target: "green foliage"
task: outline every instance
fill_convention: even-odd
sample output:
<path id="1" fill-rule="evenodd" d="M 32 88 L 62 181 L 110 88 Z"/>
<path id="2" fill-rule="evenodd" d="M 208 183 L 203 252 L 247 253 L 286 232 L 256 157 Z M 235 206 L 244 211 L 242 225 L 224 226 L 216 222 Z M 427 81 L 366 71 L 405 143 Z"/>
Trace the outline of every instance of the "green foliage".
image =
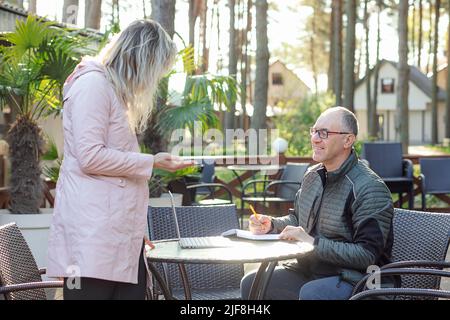
<path id="1" fill-rule="evenodd" d="M 190 167 L 181 169 L 174 172 L 170 172 L 163 170 L 157 169 L 153 169 L 152 176 L 148 183 L 150 197 L 159 197 L 163 192 L 167 192 L 169 183 L 172 181 L 180 180 L 189 175 L 194 175 L 198 173 L 198 167 Z"/>
<path id="2" fill-rule="evenodd" d="M 4 35 L 4 39 L 12 45 L 0 47 L 0 106 L 7 104 L 17 109 L 19 115 L 33 119 L 37 119 L 44 115 L 60 111 L 63 85 L 66 78 L 72 72 L 82 55 L 89 52 L 86 48 L 87 40 L 82 40 L 76 32 L 54 27 L 53 23 L 40 20 L 33 16 L 29 16 L 25 21 L 17 20 L 15 32 Z"/>
<path id="3" fill-rule="evenodd" d="M 214 108 L 215 105 L 229 107 L 236 102 L 239 92 L 239 88 L 235 79 L 230 76 L 223 76 L 207 74 L 195 75 L 193 73 L 197 68 L 194 61 L 194 52 L 192 47 L 188 47 L 178 52 L 178 58 L 182 61 L 183 71 L 172 70 L 161 83 L 159 89 L 159 96 L 163 97 L 168 95 L 167 88 L 167 84 L 171 76 L 177 73 L 185 74 L 186 78 L 183 92 L 181 94 L 181 100 L 179 103 L 167 104 L 161 111 L 159 121 L 157 128 L 161 135 L 170 133 L 174 130 L 187 128 L 193 130 L 195 121 L 200 122 L 203 130 L 210 128 L 217 128 L 219 124 Z M 168 101 L 174 101 L 180 98 L 180 93 L 173 93 L 168 96 Z"/>
<path id="4" fill-rule="evenodd" d="M 307 97 L 296 106 L 292 108 L 285 114 L 275 119 L 275 124 L 279 131 L 280 136 L 287 140 L 289 145 L 288 149 L 286 153 L 289 156 L 311 156 L 311 149 L 309 128 L 313 126 L 316 120 L 323 111 L 334 105 L 334 101 L 333 97 L 327 94 L 322 94 L 317 96 L 311 96 Z"/>

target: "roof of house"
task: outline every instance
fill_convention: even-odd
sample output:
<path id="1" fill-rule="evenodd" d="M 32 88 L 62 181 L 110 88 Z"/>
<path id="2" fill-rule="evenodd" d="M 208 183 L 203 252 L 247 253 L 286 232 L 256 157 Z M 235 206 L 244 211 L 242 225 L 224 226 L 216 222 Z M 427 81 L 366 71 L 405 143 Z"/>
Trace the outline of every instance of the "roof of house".
<path id="1" fill-rule="evenodd" d="M 409 66 L 410 72 L 409 80 L 413 83 L 430 98 L 432 97 L 432 80 L 429 78 L 415 66 Z M 438 87 L 438 101 L 445 101 L 446 97 L 446 91 Z M 379 62 L 380 65 L 386 63 L 391 64 L 395 68 L 397 68 L 397 63 L 389 60 L 384 59 Z M 359 87 L 363 83 L 365 82 L 367 75 L 362 78 L 358 80 L 355 86 L 355 89 Z M 369 71 L 370 77 L 376 68 L 376 66 Z"/>
<path id="2" fill-rule="evenodd" d="M 20 8 L 6 2 L 0 0 L 0 11 L 5 11 L 25 18 L 28 17 L 29 13 L 27 10 Z M 42 21 L 50 21 L 54 22 L 55 26 L 62 28 L 76 29 L 80 29 L 75 25 L 70 24 L 54 21 L 49 19 L 45 17 L 39 16 L 37 17 L 44 20 Z M 89 28 L 84 28 L 82 33 L 80 34 L 87 36 L 103 36 L 103 33 L 97 30 Z M 1 29 L 0 32 L 2 31 Z"/>

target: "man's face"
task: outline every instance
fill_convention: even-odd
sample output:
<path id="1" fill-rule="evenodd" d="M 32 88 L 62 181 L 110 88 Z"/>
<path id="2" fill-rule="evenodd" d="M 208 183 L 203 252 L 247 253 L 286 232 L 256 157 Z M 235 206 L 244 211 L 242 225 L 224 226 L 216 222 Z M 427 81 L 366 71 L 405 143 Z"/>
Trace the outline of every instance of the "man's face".
<path id="1" fill-rule="evenodd" d="M 340 166 L 342 158 L 347 156 L 349 147 L 351 148 L 352 143 L 349 139 L 350 134 L 335 134 L 329 133 L 326 139 L 319 137 L 319 133 L 314 133 L 311 137 L 311 141 L 313 152 L 313 160 L 323 163 L 327 169 L 337 169 L 333 165 L 336 161 Z M 315 130 L 326 129 L 329 131 L 338 132 L 348 131 L 342 127 L 342 115 L 338 112 L 331 112 L 320 116 L 313 127 Z"/>

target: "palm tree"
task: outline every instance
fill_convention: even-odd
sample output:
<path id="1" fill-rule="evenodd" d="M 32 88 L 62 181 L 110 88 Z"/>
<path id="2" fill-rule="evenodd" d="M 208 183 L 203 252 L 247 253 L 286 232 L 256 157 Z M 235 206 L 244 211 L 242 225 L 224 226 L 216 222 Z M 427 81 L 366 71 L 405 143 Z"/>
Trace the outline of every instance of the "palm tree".
<path id="1" fill-rule="evenodd" d="M 398 82 L 396 124 L 396 132 L 399 137 L 402 144 L 404 153 L 408 153 L 409 135 L 409 111 L 408 102 L 409 82 L 409 78 L 408 53 L 408 30 L 407 26 L 408 12 L 408 0 L 401 0 L 399 6 L 398 30 L 399 40 L 399 53 L 398 76 Z"/>
<path id="2" fill-rule="evenodd" d="M 42 117 L 61 110 L 62 88 L 64 81 L 73 70 L 83 52 L 82 48 L 86 47 L 86 42 L 80 40 L 75 34 L 71 34 L 67 31 L 53 27 L 52 22 L 44 22 L 29 15 L 26 21 L 16 20 L 16 28 L 14 32 L 5 36 L 5 40 L 13 45 L 1 47 L 0 74 L 0 100 L 2 107 L 6 104 L 16 109 L 17 119 L 8 132 L 11 160 L 11 175 L 10 188 L 12 213 L 39 213 L 39 208 L 42 202 L 42 186 L 40 160 L 43 150 L 44 142 L 37 120 Z"/>

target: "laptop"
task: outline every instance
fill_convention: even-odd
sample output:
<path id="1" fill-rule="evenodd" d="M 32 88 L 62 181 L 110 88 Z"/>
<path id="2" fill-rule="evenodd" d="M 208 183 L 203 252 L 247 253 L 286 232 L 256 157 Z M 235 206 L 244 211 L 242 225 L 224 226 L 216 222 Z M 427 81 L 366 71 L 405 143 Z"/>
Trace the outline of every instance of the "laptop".
<path id="1" fill-rule="evenodd" d="M 234 244 L 230 239 L 220 236 L 195 237 L 181 237 L 174 201 L 172 193 L 168 191 L 171 203 L 172 211 L 174 219 L 177 238 L 179 243 L 179 246 L 183 249 L 191 249 L 214 248 L 219 248 L 230 247 Z"/>

